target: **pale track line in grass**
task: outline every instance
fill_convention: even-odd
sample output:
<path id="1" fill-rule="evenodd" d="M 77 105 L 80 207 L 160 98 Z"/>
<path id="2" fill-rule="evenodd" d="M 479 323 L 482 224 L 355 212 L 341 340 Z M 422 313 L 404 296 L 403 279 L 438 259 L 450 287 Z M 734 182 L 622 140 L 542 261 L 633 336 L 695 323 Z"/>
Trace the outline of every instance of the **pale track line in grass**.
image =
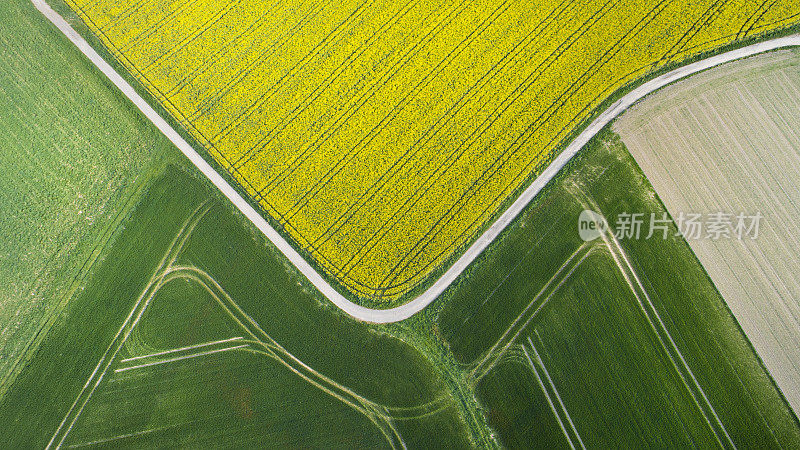
<path id="1" fill-rule="evenodd" d="M 589 243 L 582 243 L 545 284 L 522 312 L 517 317 L 493 346 L 489 349 L 481 360 L 475 363 L 468 376 L 476 383 L 493 368 L 513 344 L 516 339 L 556 292 L 570 277 L 578 267 L 597 247 Z M 538 303 L 535 309 L 531 310 Z"/>
<path id="2" fill-rule="evenodd" d="M 262 346 L 261 350 L 252 348 L 245 351 L 266 356 L 275 360 L 307 382 L 349 406 L 362 414 L 376 426 L 393 448 L 406 447 L 399 432 L 395 427 L 385 407 L 369 400 L 357 394 L 346 387 L 318 372 L 309 366 L 286 350 L 270 336 L 248 315 L 241 308 L 213 278 L 203 270 L 197 268 L 184 266 L 174 268 L 180 276 L 193 280 L 205 288 L 240 327 L 253 338 L 253 343 Z"/>
<path id="3" fill-rule="evenodd" d="M 721 447 L 736 447 L 707 397 L 666 327 L 626 254 L 611 231 L 607 230 L 601 234 L 603 242 L 602 249 L 607 250 L 637 301 L 645 317 L 680 378 Z M 569 257 L 548 281 L 520 315 L 516 318 L 497 342 L 489 349 L 481 360 L 473 364 L 469 376 L 475 384 L 498 363 L 531 321 L 586 258 L 598 247 L 585 242 Z M 599 206 L 575 184 L 566 188 L 584 208 L 600 212 Z M 524 322 L 520 322 L 528 311 L 546 291 L 548 295 Z M 585 253 L 577 262 L 573 262 L 580 252 Z M 556 280 L 560 281 L 550 290 L 549 288 Z M 530 357 L 522 346 L 526 357 Z M 713 417 L 713 421 L 708 415 L 708 411 Z M 568 268 L 568 273 L 561 275 Z"/>
<path id="4" fill-rule="evenodd" d="M 396 322 L 407 318 L 422 310 L 448 288 L 490 243 L 494 241 L 557 173 L 599 132 L 609 123 L 636 102 L 652 92 L 687 76 L 727 62 L 780 48 L 800 45 L 800 34 L 773 39 L 715 55 L 673 70 L 646 81 L 617 100 L 601 113 L 571 142 L 555 157 L 551 163 L 433 284 L 417 297 L 402 305 L 389 309 L 375 309 L 363 307 L 349 300 L 337 290 L 282 236 L 176 131 L 115 71 L 67 21 L 57 13 L 43 0 L 31 0 L 35 7 L 73 43 L 144 115 L 160 131 L 222 192 L 246 218 L 269 239 L 300 272 L 329 300 L 346 313 L 359 320 L 379 323 Z"/>
<path id="5" fill-rule="evenodd" d="M 174 427 L 173 425 L 169 425 L 171 426 L 159 427 L 143 430 L 137 432 L 120 435 L 109 438 L 106 438 L 84 443 L 68 445 L 66 448 L 79 448 L 112 442 L 116 440 L 139 436 L 157 431 L 169 429 Z"/>
<path id="6" fill-rule="evenodd" d="M 637 301 L 643 313 L 672 364 L 721 447 L 737 448 L 717 414 L 674 340 L 670 334 L 626 254 L 615 236 L 608 227 L 599 234 L 614 261 Z M 567 190 L 586 208 L 604 216 L 597 203 L 576 184 L 567 185 Z M 708 416 L 706 408 L 710 411 L 714 421 Z M 698 392 L 702 400 L 698 398 Z"/>
<path id="7" fill-rule="evenodd" d="M 203 286 L 228 314 L 253 340 L 248 342 L 263 349 L 251 348 L 244 350 L 272 358 L 314 386 L 360 412 L 375 424 L 393 447 L 406 447 L 394 424 L 394 420 L 406 420 L 424 417 L 434 414 L 449 406 L 449 399 L 445 396 L 440 396 L 429 402 L 411 407 L 390 407 L 371 401 L 312 368 L 288 351 L 264 331 L 256 321 L 250 317 L 208 273 L 198 268 L 189 266 L 176 266 L 171 268 L 171 274 L 193 280 Z"/>
<path id="8" fill-rule="evenodd" d="M 188 347 L 194 349 L 219 343 L 240 342 L 244 343 L 234 347 L 215 350 L 114 370 L 115 374 L 131 369 L 152 366 L 230 350 L 242 350 L 266 355 L 281 363 L 306 381 L 357 410 L 373 423 L 386 438 L 391 446 L 405 448 L 405 444 L 393 423 L 389 412 L 393 410 L 362 397 L 314 370 L 292 355 L 270 337 L 236 304 L 210 275 L 198 268 L 174 265 L 183 247 L 197 224 L 211 206 L 206 202 L 198 207 L 187 220 L 168 249 L 164 257 L 109 347 L 49 443 L 47 448 L 60 448 L 92 395 L 143 315 L 148 305 L 163 285 L 175 279 L 190 279 L 201 284 L 242 328 L 252 337 L 252 342 L 239 337 Z M 437 405 L 443 398 L 438 398 L 430 403 L 406 409 L 410 412 L 416 412 L 415 408 L 422 411 L 415 415 L 408 415 L 404 418 L 423 417 L 437 412 L 448 405 Z M 236 316 L 219 294 L 225 298 L 268 339 L 264 341 Z M 290 358 L 299 365 L 299 369 L 283 358 L 281 354 Z M 250 349 L 251 344 L 260 345 L 264 350 Z M 175 349 L 158 354 L 170 354 L 184 349 Z M 396 412 L 406 412 L 403 407 Z"/>
<path id="9" fill-rule="evenodd" d="M 706 407 L 710 410 L 717 425 L 721 428 L 725 438 L 732 448 L 736 448 L 727 431 L 690 368 L 666 327 L 630 263 L 615 237 L 612 241 L 618 247 L 616 252 L 609 246 L 610 252 L 615 261 L 640 305 L 651 326 L 655 331 L 658 327 L 663 331 L 669 342 L 670 347 L 667 346 L 660 334 L 656 331 L 658 338 L 679 374 L 691 395 L 721 446 L 725 447 L 722 438 L 695 394 L 686 377 L 678 367 L 677 363 L 669 350 L 671 348 L 677 354 L 684 369 L 691 379 L 694 388 L 698 390 Z M 654 323 L 647 310 L 641 294 L 643 294 L 647 305 L 651 308 L 659 326 Z M 639 293 L 629 277 L 632 275 L 640 291 Z M 619 258 L 623 259 L 630 275 L 626 271 Z"/>
<path id="10" fill-rule="evenodd" d="M 522 350 L 529 363 L 531 369 L 541 389 L 544 394 L 549 406 L 557 421 L 559 426 L 571 449 L 575 450 L 575 447 L 552 400 L 533 362 L 524 346 L 522 346 Z"/>
<path id="11" fill-rule="evenodd" d="M 215 345 L 243 339 L 244 338 L 240 336 L 227 339 L 210 342 L 168 350 L 156 353 L 145 355 L 136 356 L 120 360 L 120 364 L 121 363 L 159 356 L 174 353 Z"/>
<path id="12" fill-rule="evenodd" d="M 359 397 L 349 397 L 336 392 L 328 386 L 326 386 L 290 364 L 271 351 L 248 349 L 251 353 L 267 356 L 281 363 L 287 368 L 306 381 L 319 389 L 344 403 L 362 414 L 375 425 L 384 436 L 393 448 L 398 448 L 397 443 L 402 448 L 406 448 L 406 446 L 388 414 L 381 408 L 373 408 L 374 403 Z"/>
<path id="13" fill-rule="evenodd" d="M 111 364 L 127 338 L 142 315 L 147 305 L 160 287 L 166 274 L 163 272 L 163 268 L 173 264 L 191 232 L 210 207 L 206 202 L 196 208 L 179 231 L 156 269 L 147 286 L 134 304 L 134 306 L 98 363 L 45 448 L 60 448 L 92 394 L 100 383 Z"/>
<path id="14" fill-rule="evenodd" d="M 527 339 L 531 349 L 533 351 L 537 361 L 543 372 L 559 404 L 564 415 L 568 421 L 571 428 L 579 443 L 581 448 L 585 449 L 586 448 L 560 396 L 545 366 L 543 361 L 535 347 L 530 336 L 528 336 Z M 531 368 L 535 367 L 530 360 L 530 357 L 523 344 L 522 349 L 531 364 Z M 570 445 L 574 445 L 573 444 L 570 438 Z"/>
<path id="15" fill-rule="evenodd" d="M 117 335 L 51 440 L 50 448 L 60 435 L 56 448 L 62 445 L 93 393 L 100 383 L 127 339 L 131 334 L 151 301 L 163 285 L 175 279 L 188 279 L 198 283 L 205 288 L 228 314 L 253 340 L 237 337 L 199 344 L 126 359 L 121 362 L 140 361 L 146 358 L 173 354 L 183 351 L 200 349 L 215 345 L 234 343 L 238 345 L 115 369 L 113 373 L 118 373 L 233 350 L 241 350 L 269 357 L 277 361 L 306 381 L 361 413 L 374 424 L 393 448 L 406 448 L 393 420 L 411 420 L 435 414 L 450 406 L 448 398 L 442 395 L 427 403 L 410 407 L 388 407 L 369 400 L 315 370 L 287 351 L 276 341 L 264 332 L 257 323 L 244 312 L 218 283 L 206 272 L 198 268 L 186 266 L 176 266 L 175 262 L 194 228 L 211 206 L 200 205 L 178 234 Z M 126 436 L 132 437 L 144 433 L 134 433 Z M 94 378 L 101 366 L 100 376 Z M 68 429 L 63 428 L 70 418 Z"/>
<path id="16" fill-rule="evenodd" d="M 523 343 L 523 345 L 520 346 L 524 355 L 527 360 L 529 367 L 535 376 L 538 384 L 547 401 L 548 405 L 556 420 L 567 442 L 572 450 L 576 448 L 565 426 L 562 418 L 554 404 L 554 403 L 536 367 L 536 365 L 531 358 Z"/>
<path id="17" fill-rule="evenodd" d="M 115 369 L 114 372 L 116 373 L 158 365 L 160 365 L 182 360 L 190 359 L 198 357 L 244 348 L 249 346 L 247 344 L 233 346 L 216 349 L 203 352 L 199 352 L 151 362 L 133 366 L 128 366 Z"/>

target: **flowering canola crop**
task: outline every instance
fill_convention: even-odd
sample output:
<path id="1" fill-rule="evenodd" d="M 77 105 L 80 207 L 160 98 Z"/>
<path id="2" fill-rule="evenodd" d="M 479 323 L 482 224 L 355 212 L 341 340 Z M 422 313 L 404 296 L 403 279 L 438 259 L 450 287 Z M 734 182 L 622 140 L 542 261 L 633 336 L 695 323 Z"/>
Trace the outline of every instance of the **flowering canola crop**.
<path id="1" fill-rule="evenodd" d="M 268 214 L 281 224 L 294 241 L 311 255 L 325 272 L 363 300 L 391 303 L 416 286 L 474 238 L 508 198 L 549 162 L 561 144 L 616 90 L 668 64 L 680 63 L 702 52 L 798 23 L 800 6 L 795 0 L 642 0 L 520 1 L 502 0 L 446 1 L 424 0 L 66 0 L 104 44 Z"/>

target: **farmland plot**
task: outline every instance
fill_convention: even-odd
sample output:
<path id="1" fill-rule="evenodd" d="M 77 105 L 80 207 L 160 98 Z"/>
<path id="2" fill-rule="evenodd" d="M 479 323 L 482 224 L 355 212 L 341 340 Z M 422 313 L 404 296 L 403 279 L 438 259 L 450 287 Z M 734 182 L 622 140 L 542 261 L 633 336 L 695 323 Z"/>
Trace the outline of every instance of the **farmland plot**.
<path id="1" fill-rule="evenodd" d="M 762 215 L 757 237 L 711 239 L 707 235 L 689 242 L 773 377 L 796 412 L 800 410 L 800 278 L 800 261 L 796 255 L 800 243 L 800 192 L 797 188 L 800 175 L 800 52 L 782 51 L 727 64 L 658 92 L 620 118 L 616 127 L 674 218 L 682 212 L 709 214 L 719 213 Z"/>
<path id="2" fill-rule="evenodd" d="M 661 214 L 664 208 L 618 137 L 604 131 L 565 170 L 564 175 L 545 189 L 500 241 L 475 263 L 468 276 L 441 300 L 438 327 L 456 358 L 467 370 L 492 427 L 499 433 L 502 444 L 514 447 L 687 447 L 793 447 L 800 439 L 800 428 L 796 419 L 683 238 L 674 236 L 675 227 L 671 224 L 667 239 L 619 239 L 610 233 L 585 243 L 578 234 L 578 216 L 586 208 L 608 217 L 614 232 L 614 216 L 625 211 Z"/>
<path id="3" fill-rule="evenodd" d="M 795 1 L 620 2 L 615 0 L 580 2 L 514 2 L 495 0 L 456 3 L 427 0 L 400 2 L 374 0 L 333 2 L 182 0 L 146 0 L 125 4 L 112 0 L 65 0 L 103 44 L 208 153 L 329 277 L 366 303 L 386 306 L 412 291 L 470 241 L 526 181 L 541 170 L 560 146 L 616 89 L 668 65 L 681 63 L 701 53 L 796 24 L 800 12 Z"/>
<path id="4" fill-rule="evenodd" d="M 52 31 L 45 20 L 27 0 L 10 0 L 0 3 L 0 120 L 0 399 L 63 308 L 83 288 L 97 261 L 102 260 L 120 225 L 128 216 L 140 197 L 144 186 L 161 172 L 166 162 L 179 155 L 162 136 L 142 123 L 122 95 L 112 92 L 89 63 L 83 61 L 78 51 Z"/>
<path id="5" fill-rule="evenodd" d="M 380 447 L 467 445 L 471 438 L 437 370 L 415 348 L 344 316 L 321 299 L 263 238 L 226 204 L 217 203 L 209 186 L 174 167 L 149 187 L 149 191 L 92 281 L 67 310 L 0 404 L 0 442 L 12 447 L 77 446 L 92 444 L 133 447 L 174 445 L 191 446 L 247 446 Z"/>
<path id="6" fill-rule="evenodd" d="M 711 447 L 730 444 L 724 428 L 716 422 L 713 409 L 708 406 L 688 376 L 684 379 L 671 363 L 667 352 L 640 309 L 635 295 L 609 254 L 595 250 L 577 265 L 564 282 L 537 314 L 536 322 L 522 332 L 514 344 L 480 384 L 479 393 L 487 397 L 487 407 L 500 411 L 510 403 L 526 398 L 518 407 L 526 409 L 529 422 L 553 423 L 548 431 L 542 426 L 523 434 L 524 424 L 511 422 L 498 425 L 504 433 L 517 438 L 510 446 L 564 447 L 565 442 L 576 448 L 647 447 Z M 525 388 L 506 397 L 504 391 L 510 380 Z"/>

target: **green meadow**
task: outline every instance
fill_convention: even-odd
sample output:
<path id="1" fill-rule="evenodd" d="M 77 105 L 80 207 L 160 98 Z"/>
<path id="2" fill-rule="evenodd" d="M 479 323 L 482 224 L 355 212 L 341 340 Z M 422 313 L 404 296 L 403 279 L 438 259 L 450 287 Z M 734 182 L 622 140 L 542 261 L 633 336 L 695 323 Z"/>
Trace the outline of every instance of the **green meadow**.
<path id="1" fill-rule="evenodd" d="M 549 446 L 626 447 L 643 445 L 657 447 L 793 447 L 800 441 L 800 426 L 690 248 L 670 221 L 666 240 L 661 230 L 647 240 L 650 213 L 661 219 L 664 207 L 617 135 L 604 130 L 567 167 L 469 271 L 440 302 L 437 327 L 474 386 L 491 425 L 506 446 Z M 587 208 L 605 216 L 611 226 L 606 236 L 586 243 L 578 235 L 578 217 Z M 618 214 L 641 212 L 647 217 L 640 238 L 613 238 Z"/>
<path id="2" fill-rule="evenodd" d="M 4 448 L 57 447 L 425 447 L 797 447 L 800 426 L 693 253 L 671 223 L 667 239 L 616 239 L 611 232 L 587 243 L 578 236 L 578 215 L 589 208 L 611 219 L 622 212 L 663 213 L 664 207 L 616 134 L 603 132 L 573 160 L 445 293 L 421 313 L 401 323 L 378 325 L 355 321 L 330 303 L 81 56 L 26 0 L 9 0 L 0 5 L 0 93 L 12 101 L 0 102 L 0 445 Z"/>
<path id="3" fill-rule="evenodd" d="M 64 306 L 85 287 L 90 274 L 105 257 L 116 238 L 121 224 L 134 208 L 146 186 L 179 154 L 163 136 L 147 125 L 134 108 L 101 77 L 91 64 L 26 0 L 9 0 L 0 3 L 0 166 L 0 398 L 32 355 Z"/>

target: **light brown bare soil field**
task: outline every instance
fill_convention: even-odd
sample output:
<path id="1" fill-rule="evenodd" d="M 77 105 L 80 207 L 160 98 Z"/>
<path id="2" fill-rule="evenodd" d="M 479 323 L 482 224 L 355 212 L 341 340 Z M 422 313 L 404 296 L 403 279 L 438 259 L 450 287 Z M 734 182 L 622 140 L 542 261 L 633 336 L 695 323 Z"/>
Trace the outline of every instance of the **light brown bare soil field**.
<path id="1" fill-rule="evenodd" d="M 702 239 L 689 239 L 689 243 L 729 306 L 777 384 L 796 413 L 800 412 L 800 276 L 800 148 L 800 51 L 787 49 L 730 63 L 694 76 L 651 95 L 622 116 L 614 126 L 655 188 L 671 215 L 676 219 L 682 213 L 734 213 L 733 224 L 737 213 L 762 214 L 757 237 L 709 239 L 703 229 Z"/>

